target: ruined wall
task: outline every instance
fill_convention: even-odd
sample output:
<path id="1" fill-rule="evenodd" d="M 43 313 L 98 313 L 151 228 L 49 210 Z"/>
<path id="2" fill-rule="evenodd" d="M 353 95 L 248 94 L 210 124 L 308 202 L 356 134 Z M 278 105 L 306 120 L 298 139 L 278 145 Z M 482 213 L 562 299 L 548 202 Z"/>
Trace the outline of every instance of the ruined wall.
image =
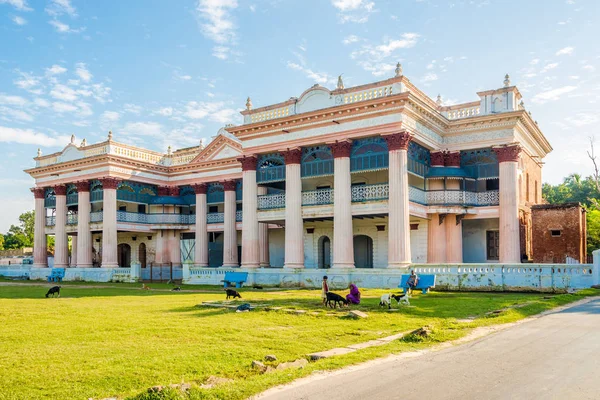
<path id="1" fill-rule="evenodd" d="M 585 211 L 579 203 L 567 203 L 558 205 L 540 205 L 532 206 L 532 227 L 533 255 L 534 263 L 564 263 L 567 256 L 583 263 L 586 263 L 586 230 Z"/>

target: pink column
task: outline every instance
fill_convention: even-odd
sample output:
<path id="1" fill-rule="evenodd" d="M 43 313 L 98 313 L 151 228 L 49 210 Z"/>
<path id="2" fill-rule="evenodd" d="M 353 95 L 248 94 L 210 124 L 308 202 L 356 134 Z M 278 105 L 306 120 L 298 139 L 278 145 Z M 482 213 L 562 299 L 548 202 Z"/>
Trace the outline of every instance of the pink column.
<path id="1" fill-rule="evenodd" d="M 167 243 L 168 237 L 168 230 L 158 230 L 155 237 L 156 243 L 156 247 L 154 263 L 158 266 L 162 265 L 168 262 L 168 247 Z"/>
<path id="2" fill-rule="evenodd" d="M 465 214 L 448 214 L 445 221 L 446 229 L 446 239 L 447 243 L 446 250 L 446 263 L 463 263 L 462 232 L 462 219 Z"/>
<path id="3" fill-rule="evenodd" d="M 45 200 L 45 188 L 33 188 L 30 190 L 34 193 L 35 203 L 35 213 L 34 236 L 34 260 L 33 267 L 40 268 L 48 267 L 47 260 L 47 240 L 45 230 L 46 219 Z"/>
<path id="4" fill-rule="evenodd" d="M 206 184 L 197 184 L 193 186 L 196 196 L 196 222 L 195 226 L 196 230 L 195 237 L 195 253 L 194 262 L 195 266 L 202 267 L 208 266 L 208 244 L 207 221 L 207 188 Z"/>
<path id="5" fill-rule="evenodd" d="M 168 242 L 169 258 L 172 265 L 176 267 L 180 267 L 182 265 L 181 260 L 181 236 L 179 230 L 168 230 Z"/>
<path id="6" fill-rule="evenodd" d="M 492 149 L 496 152 L 499 164 L 499 239 L 500 263 L 520 263 L 520 238 L 519 221 L 518 198 L 518 166 L 519 156 L 521 149 L 518 145 L 513 145 Z"/>
<path id="7" fill-rule="evenodd" d="M 407 152 L 410 141 L 413 137 L 407 132 L 399 132 L 401 133 L 383 136 L 388 145 L 389 155 L 389 190 L 388 213 L 389 217 L 388 240 L 388 268 L 406 268 L 411 262 L 410 235 L 409 198 L 408 172 L 407 161 Z"/>
<path id="8" fill-rule="evenodd" d="M 270 265 L 269 243 L 268 234 L 268 223 L 259 223 L 259 239 L 260 267 L 269 267 Z M 259 185 L 258 190 L 258 195 L 267 195 L 267 188 Z"/>
<path id="9" fill-rule="evenodd" d="M 300 165 L 302 154 L 301 149 L 289 149 L 283 153 L 286 169 L 285 232 L 285 245 L 284 268 L 304 268 L 303 220 L 302 215 L 302 186 Z"/>
<path id="10" fill-rule="evenodd" d="M 257 209 L 257 198 L 258 194 L 256 170 L 257 166 L 257 159 L 254 155 L 237 159 L 241 162 L 242 167 L 243 191 L 243 208 L 242 229 L 242 259 L 241 266 L 245 268 L 256 268 L 260 266 L 259 229 Z"/>
<path id="11" fill-rule="evenodd" d="M 115 178 L 102 178 L 101 181 L 103 188 L 103 220 L 102 243 L 102 268 L 114 268 L 118 267 L 117 246 L 117 214 L 116 205 L 117 207 L 116 190 L 120 181 Z"/>
<path id="12" fill-rule="evenodd" d="M 91 210 L 89 181 L 82 181 L 76 183 L 78 194 L 78 216 L 77 239 L 77 247 L 73 246 L 76 256 L 77 266 L 80 267 L 87 268 L 92 267 L 92 237 L 90 227 L 90 214 Z"/>
<path id="13" fill-rule="evenodd" d="M 68 239 L 66 231 L 66 215 L 67 211 L 66 202 L 66 186 L 62 185 L 54 187 L 56 200 L 55 223 L 55 248 L 54 267 L 59 268 L 64 268 L 68 267 Z"/>
<path id="14" fill-rule="evenodd" d="M 78 236 L 76 235 L 71 235 L 71 252 L 70 267 L 77 267 L 78 265 L 77 249 L 78 241 Z"/>
<path id="15" fill-rule="evenodd" d="M 235 194 L 236 185 L 236 181 L 228 181 L 223 182 L 224 190 L 224 232 L 223 267 L 238 267 L 238 253 L 237 242 L 236 219 L 236 192 Z"/>
<path id="16" fill-rule="evenodd" d="M 353 235 L 351 200 L 350 156 L 352 145 L 351 141 L 338 141 L 330 145 L 334 159 L 334 221 L 333 244 L 333 268 L 354 268 Z"/>
<path id="17" fill-rule="evenodd" d="M 428 238 L 427 243 L 428 247 L 427 256 L 427 263 L 446 263 L 447 242 L 446 233 L 446 222 L 447 214 L 431 214 L 431 219 L 428 224 Z"/>

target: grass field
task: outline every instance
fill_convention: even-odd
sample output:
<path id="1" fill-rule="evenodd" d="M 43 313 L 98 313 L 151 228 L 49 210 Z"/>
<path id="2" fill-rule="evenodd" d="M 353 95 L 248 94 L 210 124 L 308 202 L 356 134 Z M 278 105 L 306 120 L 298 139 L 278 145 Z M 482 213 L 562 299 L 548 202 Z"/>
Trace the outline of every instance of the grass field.
<path id="1" fill-rule="evenodd" d="M 243 301 L 308 310 L 318 310 L 320 315 L 297 315 L 274 311 L 255 310 L 247 313 L 236 313 L 230 310 L 196 307 L 203 301 L 225 299 L 224 293 L 218 288 L 196 287 L 204 292 L 170 292 L 165 285 L 154 284 L 151 291 L 140 290 L 139 285 L 117 284 L 86 287 L 84 283 L 63 285 L 61 299 L 45 299 L 44 295 L 49 285 L 37 286 L 22 284 L 0 287 L 0 399 L 96 399 L 110 397 L 143 399 L 162 398 L 178 398 L 174 392 L 158 397 L 148 394 L 146 388 L 185 381 L 194 386 L 185 399 L 243 399 L 274 385 L 288 382 L 317 370 L 333 369 L 380 356 L 428 346 L 434 343 L 459 338 L 475 327 L 514 321 L 595 293 L 590 290 L 571 295 L 557 295 L 547 299 L 539 294 L 465 293 L 445 293 L 415 294 L 409 307 L 393 312 L 378 308 L 380 290 L 363 290 L 364 302 L 355 308 L 369 313 L 369 318 L 357 320 L 342 318 L 348 311 L 336 311 L 334 317 L 320 306 L 320 291 L 310 290 L 259 291 L 242 289 Z M 252 360 L 262 360 L 266 354 L 275 354 L 279 361 L 293 361 L 310 353 L 361 342 L 417 328 L 425 325 L 433 327 L 433 336 L 425 341 L 398 340 L 388 345 L 361 350 L 346 355 L 318 361 L 301 370 L 289 370 L 261 375 L 250 367 Z M 208 390 L 197 388 L 211 376 L 230 378 L 234 381 Z M 522 304 L 498 314 L 486 315 L 490 311 Z M 471 322 L 456 321 L 468 317 L 477 317 Z"/>

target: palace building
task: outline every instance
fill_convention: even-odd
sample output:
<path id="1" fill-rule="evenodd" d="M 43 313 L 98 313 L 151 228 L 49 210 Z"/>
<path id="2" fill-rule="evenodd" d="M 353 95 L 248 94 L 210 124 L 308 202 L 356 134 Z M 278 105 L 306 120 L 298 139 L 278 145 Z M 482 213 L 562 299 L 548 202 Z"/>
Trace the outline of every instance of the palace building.
<path id="1" fill-rule="evenodd" d="M 35 228 L 34 267 L 47 267 L 46 237 L 55 235 L 54 267 L 109 268 L 141 265 L 142 275 L 149 266 L 235 267 L 334 268 L 405 268 L 412 264 L 495 263 L 515 264 L 532 255 L 531 206 L 541 202 L 541 162 L 552 148 L 522 102 L 520 93 L 507 76 L 501 88 L 479 92 L 475 101 L 446 107 L 428 97 L 405 78 L 399 65 L 391 79 L 345 89 L 341 77 L 335 90 L 316 85 L 284 102 L 255 109 L 249 97 L 241 126 L 227 125 L 208 144 L 162 153 L 120 143 L 118 132 L 99 144 L 75 143 L 75 137 L 61 152 L 35 157 L 35 167 L 25 171 L 35 179 Z"/>

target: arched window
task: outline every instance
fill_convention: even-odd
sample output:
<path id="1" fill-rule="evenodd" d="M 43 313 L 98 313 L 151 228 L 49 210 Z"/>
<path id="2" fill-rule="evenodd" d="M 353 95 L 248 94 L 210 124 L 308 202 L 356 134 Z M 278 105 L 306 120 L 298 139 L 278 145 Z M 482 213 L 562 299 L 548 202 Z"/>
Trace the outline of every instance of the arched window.
<path id="1" fill-rule="evenodd" d="M 257 182 L 262 183 L 284 181 L 285 179 L 285 164 L 283 156 L 279 153 L 271 153 L 259 156 L 257 164 Z"/>
<path id="2" fill-rule="evenodd" d="M 329 146 L 321 145 L 319 146 L 315 146 L 304 148 L 301 161 L 301 176 L 314 176 L 333 175 L 333 156 Z"/>

